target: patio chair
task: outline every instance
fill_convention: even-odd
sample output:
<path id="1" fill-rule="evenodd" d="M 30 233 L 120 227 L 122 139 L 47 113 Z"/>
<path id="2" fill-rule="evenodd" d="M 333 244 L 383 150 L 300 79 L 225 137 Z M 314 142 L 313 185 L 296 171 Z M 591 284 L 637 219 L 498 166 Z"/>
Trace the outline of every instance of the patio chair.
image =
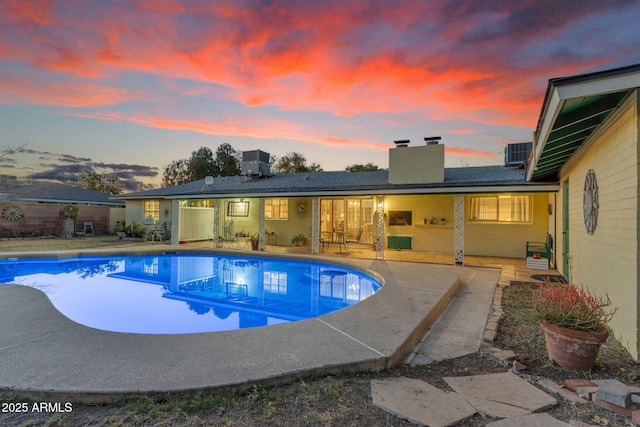
<path id="1" fill-rule="evenodd" d="M 360 243 L 363 233 L 363 228 L 360 228 L 357 234 L 355 239 L 346 239 L 346 243 Z"/>
<path id="2" fill-rule="evenodd" d="M 221 239 L 221 243 L 223 247 L 234 248 L 238 246 L 238 241 L 235 235 L 234 230 L 234 224 L 233 219 L 229 221 L 225 221 L 223 227 L 223 234 Z"/>

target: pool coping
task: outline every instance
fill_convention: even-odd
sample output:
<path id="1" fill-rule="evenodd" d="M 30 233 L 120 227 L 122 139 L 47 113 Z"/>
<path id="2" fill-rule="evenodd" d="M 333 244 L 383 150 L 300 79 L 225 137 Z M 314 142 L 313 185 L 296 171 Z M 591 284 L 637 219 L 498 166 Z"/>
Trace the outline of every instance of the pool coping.
<path id="1" fill-rule="evenodd" d="M 13 393 L 32 398 L 89 403 L 103 403 L 141 395 L 171 393 L 186 393 L 217 389 L 244 389 L 256 384 L 268 386 L 289 383 L 308 376 L 346 372 L 381 370 L 402 364 L 429 328 L 455 297 L 461 287 L 460 275 L 472 268 L 409 262 L 362 259 L 338 259 L 311 255 L 232 251 L 216 249 L 149 246 L 151 247 L 56 251 L 2 254 L 0 258 L 41 257 L 70 257 L 88 255 L 119 255 L 187 252 L 309 260 L 342 265 L 361 270 L 380 278 L 384 285 L 380 291 L 354 306 L 316 318 L 266 327 L 207 333 L 175 335 L 119 333 L 99 330 L 75 323 L 59 312 L 41 291 L 18 285 L 0 286 L 0 357 L 3 361 L 0 367 L 0 392 Z"/>

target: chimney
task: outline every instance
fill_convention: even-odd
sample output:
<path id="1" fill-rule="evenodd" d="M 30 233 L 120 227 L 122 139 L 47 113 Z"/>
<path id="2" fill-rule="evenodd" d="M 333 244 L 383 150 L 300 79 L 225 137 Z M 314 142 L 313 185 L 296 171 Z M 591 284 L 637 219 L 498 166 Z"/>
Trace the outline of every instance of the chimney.
<path id="1" fill-rule="evenodd" d="M 396 148 L 389 149 L 389 184 L 422 184 L 439 183 L 444 182 L 444 145 L 438 143 L 441 137 L 437 136 L 435 137 L 425 137 L 426 145 L 409 147 L 406 145 L 399 145 L 395 140 Z"/>

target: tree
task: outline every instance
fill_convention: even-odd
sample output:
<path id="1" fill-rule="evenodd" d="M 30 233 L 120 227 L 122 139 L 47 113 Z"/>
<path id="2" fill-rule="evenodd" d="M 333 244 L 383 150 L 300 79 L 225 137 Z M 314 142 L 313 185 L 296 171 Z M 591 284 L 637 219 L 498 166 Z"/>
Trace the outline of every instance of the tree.
<path id="1" fill-rule="evenodd" d="M 23 144 L 23 145 L 15 147 L 11 146 L 8 146 L 4 149 L 0 151 L 0 158 L 2 158 L 8 155 L 11 155 L 16 153 L 23 152 L 27 144 Z"/>
<path id="2" fill-rule="evenodd" d="M 345 167 L 345 171 L 354 172 L 365 172 L 381 170 L 378 166 L 371 163 L 366 163 L 368 164 L 355 164 Z"/>
<path id="3" fill-rule="evenodd" d="M 75 233 L 75 225 L 79 217 L 81 211 L 79 207 L 75 205 L 67 205 L 59 211 L 59 215 L 61 219 L 61 237 L 66 238 L 70 238 L 74 237 Z"/>
<path id="4" fill-rule="evenodd" d="M 163 186 L 166 187 L 185 184 L 191 181 L 188 168 L 189 162 L 187 159 L 173 160 L 169 165 L 165 167 L 163 174 Z"/>
<path id="5" fill-rule="evenodd" d="M 113 195 L 121 194 L 123 191 L 123 186 L 120 182 L 120 178 L 114 174 L 99 173 L 86 169 L 85 169 L 79 174 L 77 186 L 85 189 L 97 191 L 108 194 Z"/>
<path id="6" fill-rule="evenodd" d="M 234 149 L 229 143 L 222 143 L 215 152 L 215 158 L 213 162 L 214 166 L 214 174 L 211 176 L 238 176 L 241 172 L 241 152 Z"/>
<path id="7" fill-rule="evenodd" d="M 275 164 L 275 173 L 281 174 L 285 174 L 307 172 L 317 172 L 322 171 L 321 165 L 314 163 L 307 165 L 307 160 L 302 154 L 295 152 L 291 152 L 280 158 L 278 160 Z"/>
<path id="8" fill-rule="evenodd" d="M 241 156 L 241 152 L 234 149 L 228 142 L 220 145 L 214 154 L 208 147 L 201 147 L 197 150 L 193 151 L 189 159 L 182 159 L 173 161 L 165 167 L 163 174 L 163 187 L 179 185 L 194 181 L 201 180 L 208 176 L 235 176 L 240 175 Z"/>
<path id="9" fill-rule="evenodd" d="M 207 147 L 200 147 L 197 151 L 193 151 L 188 163 L 189 180 L 192 181 L 202 180 L 207 176 L 216 176 L 216 167 L 213 152 Z"/>

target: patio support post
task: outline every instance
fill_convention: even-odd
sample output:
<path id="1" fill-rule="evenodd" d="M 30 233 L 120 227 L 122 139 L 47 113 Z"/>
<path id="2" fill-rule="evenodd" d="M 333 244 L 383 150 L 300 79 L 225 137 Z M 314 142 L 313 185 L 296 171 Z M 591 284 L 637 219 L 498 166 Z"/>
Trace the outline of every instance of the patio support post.
<path id="1" fill-rule="evenodd" d="M 376 259 L 384 259 L 384 195 L 376 196 L 376 212 L 375 243 Z"/>
<path id="2" fill-rule="evenodd" d="M 454 197 L 454 265 L 464 265 L 464 206 L 465 196 L 462 194 L 455 194 Z"/>
<path id="3" fill-rule="evenodd" d="M 258 247 L 262 252 L 265 248 L 265 199 L 261 197 L 258 204 L 259 208 L 258 231 Z"/>
<path id="4" fill-rule="evenodd" d="M 213 240 L 213 247 L 218 249 L 219 245 L 219 200 L 215 199 L 213 201 L 213 222 L 212 226 Z"/>
<path id="5" fill-rule="evenodd" d="M 320 205 L 318 196 L 312 199 L 312 228 L 311 239 L 311 254 L 319 254 L 319 225 Z"/>
<path id="6" fill-rule="evenodd" d="M 179 212 L 180 208 L 179 204 L 179 200 L 173 198 L 172 202 L 171 215 L 171 242 L 170 240 L 171 245 L 179 245 Z"/>

